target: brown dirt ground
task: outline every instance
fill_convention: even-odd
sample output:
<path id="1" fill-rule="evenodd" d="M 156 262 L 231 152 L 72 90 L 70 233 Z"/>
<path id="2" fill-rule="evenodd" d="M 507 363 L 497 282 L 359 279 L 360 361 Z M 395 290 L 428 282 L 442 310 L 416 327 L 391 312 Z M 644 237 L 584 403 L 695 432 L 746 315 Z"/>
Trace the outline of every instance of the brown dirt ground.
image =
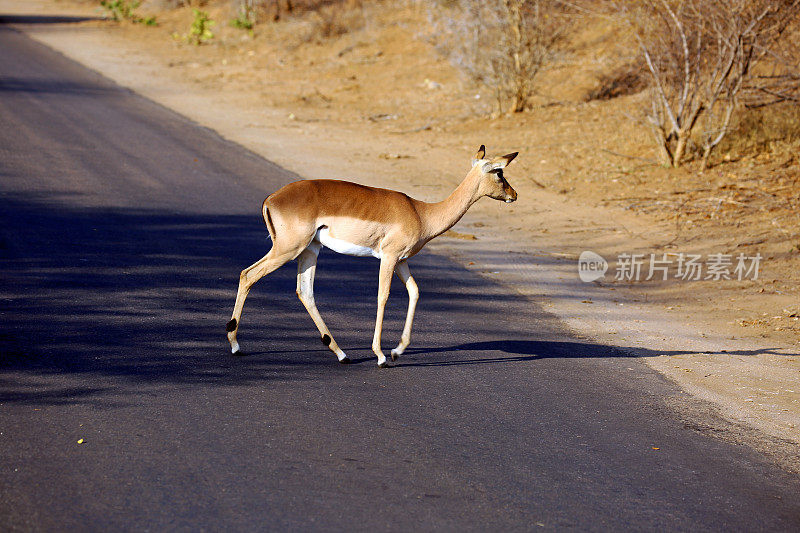
<path id="1" fill-rule="evenodd" d="M 506 175 L 521 197 L 511 207 L 481 201 L 456 228 L 442 249 L 453 251 L 472 241 L 504 250 L 554 258 L 569 263 L 559 278 L 576 277 L 575 259 L 582 250 L 592 250 L 609 259 L 612 275 L 619 253 L 761 254 L 763 259 L 758 280 L 619 282 L 609 276 L 592 286 L 611 302 L 633 302 L 722 339 L 745 339 L 790 349 L 778 358 L 760 358 L 764 364 L 782 366 L 782 377 L 747 388 L 737 401 L 753 402 L 753 390 L 781 397 L 768 405 L 786 416 L 767 432 L 799 443 L 800 380 L 800 284 L 800 165 L 797 141 L 770 141 L 738 152 L 736 142 L 729 142 L 705 172 L 693 162 L 678 170 L 655 165 L 648 133 L 631 118 L 646 97 L 643 92 L 587 102 L 587 95 L 601 87 L 603 75 L 633 61 L 624 33 L 610 22 L 580 19 L 563 61 L 543 75 L 534 110 L 513 116 L 494 117 L 491 93 L 468 82 L 430 45 L 427 13 L 420 2 L 400 2 L 356 7 L 340 16 L 342 35 L 318 39 L 319 19 L 314 13 L 257 25 L 252 33 L 227 26 L 231 13 L 228 2 L 212 3 L 205 8 L 217 22 L 213 41 L 198 47 L 182 41 L 193 19 L 189 8 L 158 10 L 146 1 L 141 11 L 157 13 L 159 27 L 91 20 L 72 26 L 95 32 L 96 42 L 112 43 L 127 51 L 116 55 L 155 77 L 150 92 L 181 90 L 216 94 L 221 108 L 244 110 L 250 118 L 230 136 L 305 177 L 350 177 L 357 181 L 400 189 L 427 201 L 443 197 L 460 181 L 477 146 L 485 143 L 491 153 L 521 152 Z M 691 374 L 711 361 L 699 353 L 676 364 L 653 365 L 683 385 L 699 383 Z M 38 9 L 102 14 L 95 2 L 50 1 L 37 3 Z M 717 384 L 718 393 L 746 387 L 728 375 Z M 194 109 L 192 119 L 213 122 L 211 114 L 221 110 Z M 166 95 L 163 101 L 180 106 L 180 97 Z M 266 137 L 279 133 L 282 140 Z"/>

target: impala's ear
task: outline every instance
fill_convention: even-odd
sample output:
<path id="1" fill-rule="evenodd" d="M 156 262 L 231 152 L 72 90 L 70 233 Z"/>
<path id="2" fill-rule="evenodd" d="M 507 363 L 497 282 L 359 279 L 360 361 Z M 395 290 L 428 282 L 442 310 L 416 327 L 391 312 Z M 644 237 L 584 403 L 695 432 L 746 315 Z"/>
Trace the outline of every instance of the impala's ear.
<path id="1" fill-rule="evenodd" d="M 506 166 L 517 156 L 519 152 L 515 152 L 495 159 L 495 161 L 502 164 L 502 166 L 498 168 L 503 168 Z"/>
<path id="2" fill-rule="evenodd" d="M 504 156 L 496 157 L 489 161 L 483 163 L 482 170 L 485 174 L 496 170 L 505 168 L 518 154 L 518 151 Z"/>
<path id="3" fill-rule="evenodd" d="M 478 162 L 482 160 L 485 156 L 485 146 L 481 145 L 479 149 L 475 155 L 472 161 L 472 167 L 473 167 L 478 164 Z"/>

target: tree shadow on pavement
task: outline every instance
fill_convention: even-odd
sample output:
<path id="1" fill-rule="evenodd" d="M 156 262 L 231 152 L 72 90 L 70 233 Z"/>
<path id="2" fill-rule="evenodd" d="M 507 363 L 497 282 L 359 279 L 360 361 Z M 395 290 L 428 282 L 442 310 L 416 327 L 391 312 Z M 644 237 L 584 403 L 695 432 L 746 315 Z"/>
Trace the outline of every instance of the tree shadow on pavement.
<path id="1" fill-rule="evenodd" d="M 342 366 L 320 342 L 315 327 L 295 295 L 295 262 L 288 264 L 255 285 L 245 307 L 239 338 L 248 357 L 231 357 L 224 329 L 234 302 L 239 272 L 264 254 L 271 246 L 259 215 L 215 215 L 126 208 L 77 207 L 81 198 L 50 194 L 2 193 L 0 197 L 0 319 L 4 325 L 0 338 L 0 401 L 42 403 L 79 402 L 95 396 L 123 396 L 138 388 L 173 384 L 229 386 L 275 380 L 304 380 L 372 368 L 375 359 L 369 348 L 373 331 L 378 262 L 347 257 L 323 251 L 317 276 L 316 301 L 335 338 L 359 365 Z M 618 348 L 573 340 L 557 319 L 522 297 L 510 294 L 500 285 L 463 270 L 445 258 L 424 253 L 410 262 L 421 291 L 412 345 L 397 365 L 406 367 L 419 366 L 516 363 L 552 358 L 618 358 L 631 356 Z M 386 316 L 383 346 L 387 351 L 398 341 L 408 298 L 401 284 L 395 281 Z"/>

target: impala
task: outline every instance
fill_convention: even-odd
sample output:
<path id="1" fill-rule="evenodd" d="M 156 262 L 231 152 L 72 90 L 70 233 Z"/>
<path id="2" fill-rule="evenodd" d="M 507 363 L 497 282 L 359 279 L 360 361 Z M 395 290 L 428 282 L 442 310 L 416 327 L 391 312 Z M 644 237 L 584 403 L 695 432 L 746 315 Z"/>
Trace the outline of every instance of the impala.
<path id="1" fill-rule="evenodd" d="M 336 180 L 307 180 L 291 183 L 268 197 L 262 204 L 262 214 L 272 240 L 272 247 L 265 256 L 241 272 L 234 310 L 226 328 L 232 354 L 240 350 L 236 337 L 245 300 L 254 283 L 291 260 L 298 259 L 297 294 L 320 332 L 323 343 L 334 352 L 341 363 L 350 363 L 349 359 L 332 337 L 315 304 L 313 289 L 317 258 L 320 250 L 324 246 L 338 253 L 357 256 L 371 256 L 380 259 L 380 266 L 376 321 L 372 347 L 381 368 L 389 365 L 381 349 L 381 336 L 385 304 L 389 294 L 392 274 L 396 273 L 405 285 L 409 296 L 408 311 L 400 343 L 390 352 L 393 361 L 404 352 L 410 342 L 412 325 L 419 292 L 407 262 L 428 242 L 455 225 L 475 202 L 484 196 L 509 203 L 516 200 L 518 194 L 503 177 L 503 169 L 517 156 L 518 152 L 492 158 L 485 158 L 485 148 L 482 144 L 472 163 L 472 167 L 461 183 L 445 200 L 435 203 L 418 201 L 400 192 Z"/>

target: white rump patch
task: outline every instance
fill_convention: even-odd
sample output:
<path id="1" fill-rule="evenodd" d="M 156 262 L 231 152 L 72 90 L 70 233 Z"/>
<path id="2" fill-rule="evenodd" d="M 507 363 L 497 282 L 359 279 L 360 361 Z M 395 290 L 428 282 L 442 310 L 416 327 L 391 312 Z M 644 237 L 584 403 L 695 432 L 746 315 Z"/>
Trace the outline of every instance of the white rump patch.
<path id="1" fill-rule="evenodd" d="M 334 238 L 330 236 L 328 226 L 318 229 L 315 235 L 315 240 L 324 246 L 338 253 L 347 255 L 367 257 L 371 256 L 376 258 L 380 258 L 380 254 L 371 248 L 364 246 L 358 245 L 339 239 Z"/>

